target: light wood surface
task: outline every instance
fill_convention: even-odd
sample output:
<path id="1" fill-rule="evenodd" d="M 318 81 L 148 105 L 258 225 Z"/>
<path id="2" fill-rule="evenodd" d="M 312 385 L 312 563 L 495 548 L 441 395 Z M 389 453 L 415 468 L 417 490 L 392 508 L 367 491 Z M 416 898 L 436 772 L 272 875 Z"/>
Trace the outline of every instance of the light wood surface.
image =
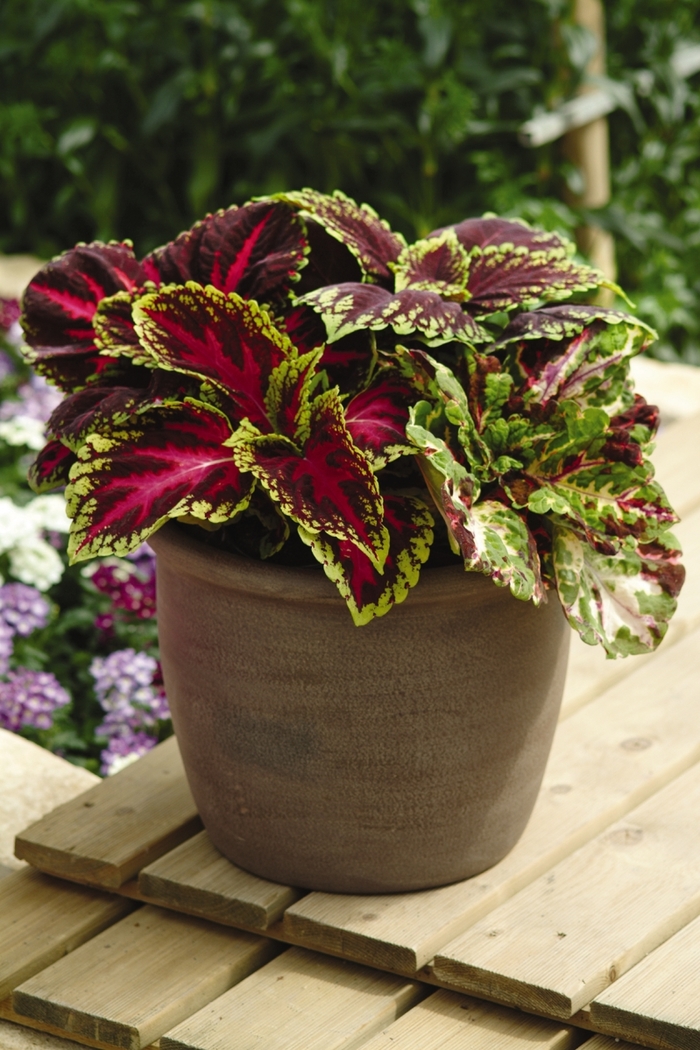
<path id="1" fill-rule="evenodd" d="M 581 1042 L 580 1032 L 571 1026 L 536 1018 L 466 996 L 443 990 L 431 995 L 364 1045 L 361 1050 L 467 1050 L 532 1050 L 533 1044 L 540 1050 L 574 1050 Z"/>
<path id="2" fill-rule="evenodd" d="M 663 487 L 670 502 L 682 519 L 700 505 L 700 464 L 697 457 L 697 450 L 700 446 L 700 413 L 672 424 L 659 433 L 652 458 L 655 468 L 656 477 Z M 653 402 L 653 391 L 646 391 L 647 400 Z"/>
<path id="3" fill-rule="evenodd" d="M 623 1037 L 660 1050 L 696 1050 L 700 1045 L 700 919 L 696 919 L 655 950 L 591 1004 L 591 1017 L 597 1029 L 614 1037 Z"/>
<path id="4" fill-rule="evenodd" d="M 559 726 L 536 808 L 523 836 L 508 856 L 491 870 L 462 883 L 413 894 L 360 896 L 312 893 L 285 911 L 284 928 L 295 941 L 402 973 L 414 973 L 451 939 L 500 904 L 700 759 L 700 677 L 697 672 L 700 634 L 696 633 L 659 657 Z"/>
<path id="5" fill-rule="evenodd" d="M 568 1018 L 700 913 L 700 841 L 697 830 L 700 801 L 700 765 L 696 765 L 601 835 L 554 868 L 441 951 L 434 961 L 434 972 L 441 983 L 550 1016 Z"/>
<path id="6" fill-rule="evenodd" d="M 148 864 L 200 830 L 202 825 L 187 784 L 176 739 L 172 736 L 135 763 L 56 809 L 16 837 L 15 856 L 28 861 L 40 870 L 94 885 L 117 888 Z"/>
<path id="7" fill-rule="evenodd" d="M 126 899 L 56 880 L 30 869 L 25 869 L 13 873 L 0 881 L 0 1001 L 19 984 L 77 947 L 127 914 L 135 906 Z"/>
<path id="8" fill-rule="evenodd" d="M 156 908 L 146 906 L 16 988 L 12 1001 L 16 1013 L 51 1025 L 69 1035 L 74 1035 L 111 1046 L 139 1050 L 218 996 L 270 959 L 279 949 L 270 940 Z"/>
<path id="9" fill-rule="evenodd" d="M 361 1045 L 418 1001 L 427 991 L 418 983 L 386 974 L 380 974 L 346 961 L 330 959 L 302 949 L 292 948 L 164 1036 L 161 1042 L 162 1050 L 181 1050 L 186 1047 L 204 1050 L 292 1050 L 350 1050 Z"/>
<path id="10" fill-rule="evenodd" d="M 302 891 L 279 885 L 257 877 L 235 866 L 220 854 L 211 842 L 207 833 L 203 831 L 140 872 L 138 883 L 140 891 L 146 896 L 189 913 L 201 915 L 221 923 L 265 930 L 282 915 L 285 909 L 302 895 Z"/>

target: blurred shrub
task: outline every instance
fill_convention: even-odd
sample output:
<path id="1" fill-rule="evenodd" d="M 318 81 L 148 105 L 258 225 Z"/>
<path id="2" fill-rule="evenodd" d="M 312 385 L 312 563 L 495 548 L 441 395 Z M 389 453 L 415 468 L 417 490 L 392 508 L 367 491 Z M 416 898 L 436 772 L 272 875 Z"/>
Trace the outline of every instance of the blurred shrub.
<path id="1" fill-rule="evenodd" d="M 590 40 L 571 23 L 569 0 L 489 0 L 376 0 L 360 5 L 354 0 L 4 0 L 0 44 L 0 249 L 50 255 L 82 239 L 131 236 L 140 252 L 149 250 L 211 209 L 286 187 L 338 188 L 373 205 L 411 238 L 442 224 L 489 209 L 514 214 L 571 232 L 582 217 L 561 203 L 567 184 L 575 189 L 576 175 L 565 163 L 558 143 L 531 151 L 518 146 L 515 133 L 520 122 L 570 96 L 588 59 Z M 662 334 L 660 353 L 700 363 L 700 78 L 678 79 L 669 60 L 678 43 L 691 38 L 700 13 L 700 0 L 678 0 L 668 9 L 648 0 L 617 0 L 609 5 L 608 46 L 610 81 L 625 106 L 611 118 L 615 187 L 613 204 L 587 219 L 612 228 L 618 238 L 621 281 Z"/>

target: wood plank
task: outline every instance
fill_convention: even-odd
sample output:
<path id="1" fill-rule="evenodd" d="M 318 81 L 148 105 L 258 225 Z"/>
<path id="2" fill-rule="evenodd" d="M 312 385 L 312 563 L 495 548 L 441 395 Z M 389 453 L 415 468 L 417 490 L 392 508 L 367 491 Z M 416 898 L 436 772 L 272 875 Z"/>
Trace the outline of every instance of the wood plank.
<path id="1" fill-rule="evenodd" d="M 362 1050 L 463 1050 L 467 1047 L 471 1050 L 530 1050 L 535 1042 L 539 1050 L 574 1050 L 582 1041 L 580 1031 L 572 1026 L 524 1015 L 519 1012 L 442 989 L 430 996 L 362 1046 Z"/>
<path id="2" fill-rule="evenodd" d="M 52 1026 L 68 1037 L 79 1037 L 83 1042 L 140 1050 L 268 961 L 279 949 L 269 939 L 147 906 L 91 940 L 77 951 L 39 973 L 13 991 L 13 1007 L 17 1014 Z"/>
<path id="3" fill-rule="evenodd" d="M 26 868 L 5 877 L 0 884 L 0 1001 L 9 995 L 13 988 L 99 933 L 134 909 L 134 904 L 123 898 L 55 880 Z"/>
<path id="4" fill-rule="evenodd" d="M 142 868 L 199 831 L 202 826 L 186 780 L 176 739 L 172 736 L 135 763 L 68 802 L 58 807 L 16 837 L 15 855 L 43 871 L 90 885 L 118 888 Z"/>
<path id="5" fill-rule="evenodd" d="M 380 974 L 346 961 L 328 958 L 297 948 L 292 948 L 164 1036 L 161 1041 L 161 1050 L 183 1050 L 190 1047 L 206 1050 L 290 1050 L 350 1050 L 359 1046 L 420 1000 L 427 990 L 418 983 L 387 974 Z"/>
<path id="6" fill-rule="evenodd" d="M 62 1030 L 50 1025 L 18 1015 L 12 1007 L 12 996 L 0 1001 L 0 1050 L 75 1050 L 78 1044 L 90 1046 L 98 1050 L 113 1050 L 112 1046 L 94 1041 L 86 1041 L 75 1035 L 68 1039 L 63 1035 Z M 6 1023 L 11 1022 L 17 1033 L 17 1039 L 8 1039 L 8 1029 L 11 1033 L 12 1027 Z M 157 1050 L 158 1041 L 150 1046 Z"/>
<path id="7" fill-rule="evenodd" d="M 522 839 L 502 861 L 487 872 L 461 883 L 417 894 L 363 896 L 312 893 L 285 911 L 284 931 L 291 940 L 396 972 L 415 974 L 442 946 L 700 759 L 700 729 L 697 716 L 700 686 L 697 668 L 700 634 L 694 634 L 558 726 L 538 802 Z"/>
<path id="8" fill-rule="evenodd" d="M 683 550 L 683 560 L 687 573 L 686 580 L 678 601 L 678 606 L 660 649 L 651 654 L 616 660 L 608 660 L 602 647 L 586 645 L 574 631 L 572 634 L 569 661 L 561 712 L 561 719 L 568 717 L 585 704 L 592 701 L 604 691 L 638 669 L 641 662 L 647 663 L 672 646 L 700 625 L 700 508 L 697 508 L 674 529 Z"/>
<path id="9" fill-rule="evenodd" d="M 682 519 L 700 505 L 700 469 L 695 451 L 700 447 L 700 415 L 694 415 L 662 429 L 657 438 L 656 449 L 652 457 L 655 466 L 656 476 L 663 487 L 671 504 Z"/>
<path id="10" fill-rule="evenodd" d="M 659 947 L 598 997 L 591 1005 L 591 1022 L 598 1031 L 661 1050 L 697 1050 L 700 1045 L 700 919 L 696 919 Z"/>
<path id="11" fill-rule="evenodd" d="M 700 913 L 700 840 L 697 834 L 697 815 L 700 804 L 700 764 L 693 767 L 600 836 L 568 858 L 439 952 L 433 964 L 435 978 L 442 984 L 532 1011 L 566 1019 L 597 996 L 609 985 Z"/>
<path id="12" fill-rule="evenodd" d="M 301 897 L 303 891 L 280 885 L 255 876 L 239 868 L 223 857 L 211 842 L 204 830 L 140 872 L 138 883 L 140 892 L 151 899 L 156 899 L 166 907 L 173 907 L 188 913 L 202 916 L 224 924 L 264 930 L 281 917 L 285 909 Z"/>

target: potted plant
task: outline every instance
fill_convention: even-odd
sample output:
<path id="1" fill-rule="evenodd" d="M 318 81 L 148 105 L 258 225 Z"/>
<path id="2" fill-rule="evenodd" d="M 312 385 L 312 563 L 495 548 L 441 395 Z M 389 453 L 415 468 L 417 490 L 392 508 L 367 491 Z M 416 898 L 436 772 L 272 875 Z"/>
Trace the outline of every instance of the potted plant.
<path id="1" fill-rule="evenodd" d="M 625 313 L 584 302 L 606 279 L 578 260 L 563 237 L 490 215 L 449 226 L 409 245 L 370 209 L 344 197 L 306 190 L 267 197 L 211 215 L 139 262 L 128 242 L 80 245 L 45 266 L 25 292 L 23 321 L 32 365 L 66 393 L 49 422 L 49 440 L 30 471 L 37 492 L 65 485 L 72 559 L 129 553 L 151 536 L 158 555 L 159 623 L 166 686 L 192 790 L 213 840 L 231 859 L 267 877 L 322 889 L 364 891 L 409 889 L 455 881 L 495 863 L 517 840 L 533 806 L 551 741 L 563 682 L 569 622 L 587 642 L 602 644 L 611 658 L 648 651 L 661 642 L 683 580 L 680 553 L 669 529 L 676 520 L 647 458 L 658 422 L 657 411 L 632 390 L 628 360 L 652 342 L 652 329 Z"/>

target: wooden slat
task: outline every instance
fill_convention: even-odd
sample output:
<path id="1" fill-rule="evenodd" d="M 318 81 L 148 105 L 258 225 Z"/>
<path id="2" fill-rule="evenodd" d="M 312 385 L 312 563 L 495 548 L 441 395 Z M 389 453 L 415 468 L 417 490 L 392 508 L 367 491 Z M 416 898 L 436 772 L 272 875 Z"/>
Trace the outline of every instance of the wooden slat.
<path id="1" fill-rule="evenodd" d="M 294 947 L 164 1036 L 161 1041 L 161 1050 L 183 1050 L 188 1047 L 203 1050 L 306 1050 L 350 1050 L 361 1045 L 418 1001 L 427 991 L 417 983 L 386 974 L 380 974 L 346 961 L 326 958 Z"/>
<path id="2" fill-rule="evenodd" d="M 353 896 L 312 893 L 287 910 L 283 921 L 286 933 L 296 942 L 398 972 L 413 974 L 450 940 L 700 759 L 700 727 L 697 714 L 700 697 L 700 677 L 696 669 L 700 636 L 697 632 L 560 725 L 532 819 L 518 845 L 496 867 L 467 881 L 438 889 L 402 895 Z"/>
<path id="3" fill-rule="evenodd" d="M 615 1037 L 621 1037 L 660 1050 L 696 1050 L 700 1045 L 700 919 L 696 919 L 654 951 L 594 1001 L 591 1005 L 591 1021 L 597 1030 Z"/>
<path id="4" fill-rule="evenodd" d="M 15 989 L 12 1005 L 17 1014 L 52 1026 L 66 1036 L 91 1044 L 139 1050 L 160 1037 L 164 1032 L 206 1005 L 267 961 L 279 950 L 273 942 L 249 933 L 229 929 L 197 919 L 146 906 Z"/>
<path id="5" fill-rule="evenodd" d="M 182 911 L 203 916 L 221 923 L 264 930 L 281 917 L 285 909 L 302 895 L 301 891 L 264 880 L 240 869 L 223 857 L 210 841 L 207 832 L 203 831 L 143 870 L 139 875 L 138 888 L 145 896 Z"/>
<path id="6" fill-rule="evenodd" d="M 700 913 L 700 839 L 697 833 L 697 816 L 700 805 L 700 765 L 696 765 L 600 836 L 561 863 L 442 950 L 434 961 L 434 975 L 440 983 L 524 1009 L 566 1019 Z"/>
<path id="7" fill-rule="evenodd" d="M 43 871 L 92 885 L 118 888 L 142 868 L 199 831 L 202 826 L 186 780 L 176 740 L 173 736 L 132 765 L 54 810 L 16 837 L 15 855 Z"/>
<path id="8" fill-rule="evenodd" d="M 64 1035 L 62 1030 L 51 1025 L 23 1017 L 17 1014 L 12 1007 L 11 996 L 0 1002 L 0 1050 L 52 1050 L 76 1050 L 78 1044 L 89 1046 L 98 1050 L 114 1050 L 113 1046 L 95 1041 L 84 1041 L 74 1035 L 68 1040 Z M 20 1037 L 15 1041 L 7 1038 L 8 1026 L 5 1022 L 12 1022 Z M 157 1050 L 158 1046 L 157 1040 L 152 1049 Z"/>
<path id="9" fill-rule="evenodd" d="M 29 869 L 22 869 L 4 878 L 0 884 L 0 1000 L 4 999 L 17 985 L 79 946 L 133 910 L 134 906 L 130 901 L 108 894 L 58 881 Z"/>
<path id="10" fill-rule="evenodd" d="M 658 435 L 657 446 L 652 458 L 655 466 L 656 476 L 663 487 L 671 504 L 682 519 L 700 505 L 700 469 L 696 454 L 700 444 L 700 415 L 695 415 L 675 423 L 664 429 Z M 650 391 L 649 399 L 653 401 L 653 395 Z"/>
<path id="11" fill-rule="evenodd" d="M 534 1044 L 538 1050 L 574 1050 L 581 1042 L 581 1032 L 572 1026 L 524 1015 L 519 1012 L 448 991 L 442 990 L 433 994 L 362 1046 L 362 1050 L 465 1050 L 531 1050 Z"/>
<path id="12" fill-rule="evenodd" d="M 596 698 L 606 689 L 635 671 L 643 663 L 656 659 L 660 652 L 664 652 L 700 625 L 700 508 L 697 508 L 674 529 L 683 549 L 683 561 L 687 571 L 686 581 L 679 597 L 677 610 L 672 619 L 661 647 L 656 653 L 619 660 L 607 660 L 602 647 L 585 645 L 577 634 L 572 633 L 569 661 L 561 713 L 561 719 L 568 717 L 585 704 Z"/>

